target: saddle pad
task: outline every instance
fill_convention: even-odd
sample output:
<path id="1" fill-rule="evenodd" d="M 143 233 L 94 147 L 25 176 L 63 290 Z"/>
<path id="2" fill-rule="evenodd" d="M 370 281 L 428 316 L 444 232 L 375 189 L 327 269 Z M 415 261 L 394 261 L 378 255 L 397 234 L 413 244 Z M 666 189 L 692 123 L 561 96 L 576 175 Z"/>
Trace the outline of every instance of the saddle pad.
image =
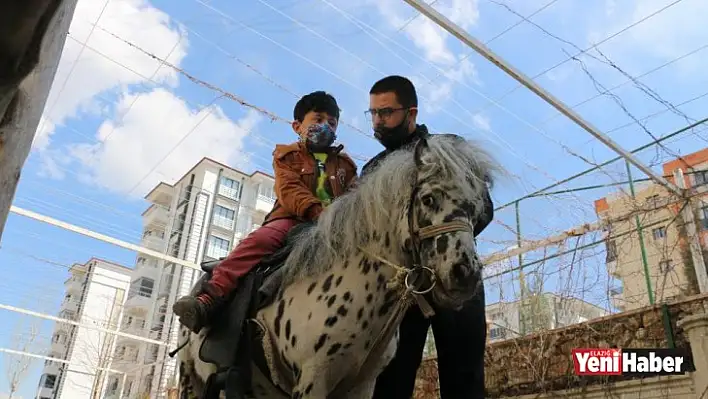
<path id="1" fill-rule="evenodd" d="M 242 336 L 246 318 L 251 307 L 255 284 L 260 280 L 258 273 L 249 273 L 240 279 L 239 284 L 234 295 L 228 302 L 225 307 L 214 320 L 200 348 L 199 355 L 204 362 L 214 363 L 217 367 L 222 368 L 228 367 L 234 364 L 239 343 Z"/>

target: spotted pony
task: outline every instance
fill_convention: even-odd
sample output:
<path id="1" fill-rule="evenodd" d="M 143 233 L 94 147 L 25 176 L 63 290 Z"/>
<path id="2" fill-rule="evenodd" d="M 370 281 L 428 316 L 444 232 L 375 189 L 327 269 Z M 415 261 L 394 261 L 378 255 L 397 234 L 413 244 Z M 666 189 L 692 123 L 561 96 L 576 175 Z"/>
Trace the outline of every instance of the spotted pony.
<path id="1" fill-rule="evenodd" d="M 405 306 L 415 303 L 431 311 L 430 300 L 438 307 L 458 308 L 476 293 L 479 286 L 482 265 L 477 253 L 473 232 L 475 223 L 482 216 L 484 200 L 493 175 L 501 169 L 481 147 L 454 135 L 432 135 L 413 146 L 393 152 L 373 170 L 359 181 L 355 189 L 333 202 L 321 215 L 315 225 L 300 232 L 284 266 L 285 273 L 280 291 L 273 303 L 259 311 L 254 320 L 263 332 L 262 344 L 267 357 L 272 381 L 253 366 L 253 393 L 255 398 L 286 398 L 285 391 L 292 398 L 371 398 L 376 378 L 393 357 L 398 342 L 397 331 Z M 189 344 L 181 353 L 181 390 L 199 396 L 206 379 L 214 370 L 214 366 L 199 360 L 198 352 L 206 332 L 190 336 Z M 182 328 L 184 336 L 192 334 Z"/>

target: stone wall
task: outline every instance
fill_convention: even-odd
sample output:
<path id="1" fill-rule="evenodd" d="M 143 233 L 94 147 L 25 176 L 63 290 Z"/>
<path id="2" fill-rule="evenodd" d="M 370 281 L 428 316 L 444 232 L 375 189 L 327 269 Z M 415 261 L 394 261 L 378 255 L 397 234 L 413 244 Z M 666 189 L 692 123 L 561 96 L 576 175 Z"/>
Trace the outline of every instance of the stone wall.
<path id="1" fill-rule="evenodd" d="M 562 390 L 586 390 L 601 386 L 616 385 L 629 377 L 607 378 L 578 377 L 574 375 L 571 348 L 605 348 L 609 347 L 630 348 L 646 348 L 669 347 L 670 339 L 678 347 L 687 348 L 689 355 L 688 363 L 693 366 L 690 346 L 687 338 L 677 321 L 687 316 L 704 313 L 708 303 L 708 295 L 699 295 L 677 302 L 645 308 L 601 318 L 568 327 L 488 344 L 485 358 L 487 398 L 494 398 L 530 395 L 541 397 L 546 393 Z M 437 369 L 436 358 L 424 360 L 418 372 L 415 399 L 430 399 L 438 397 Z M 670 325 L 670 333 L 666 333 L 665 322 Z M 669 319 L 664 318 L 664 307 Z"/>

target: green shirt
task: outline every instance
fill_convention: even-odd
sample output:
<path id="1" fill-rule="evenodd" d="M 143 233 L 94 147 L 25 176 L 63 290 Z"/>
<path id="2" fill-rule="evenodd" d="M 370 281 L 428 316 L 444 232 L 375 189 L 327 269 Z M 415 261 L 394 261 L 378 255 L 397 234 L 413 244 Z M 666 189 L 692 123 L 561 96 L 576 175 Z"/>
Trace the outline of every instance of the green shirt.
<path id="1" fill-rule="evenodd" d="M 326 188 L 326 184 L 328 176 L 325 170 L 325 164 L 328 154 L 324 153 L 314 153 L 314 155 L 319 172 L 317 182 L 316 195 L 322 202 L 325 207 L 330 204 L 332 200 L 331 196 L 328 192 Z"/>

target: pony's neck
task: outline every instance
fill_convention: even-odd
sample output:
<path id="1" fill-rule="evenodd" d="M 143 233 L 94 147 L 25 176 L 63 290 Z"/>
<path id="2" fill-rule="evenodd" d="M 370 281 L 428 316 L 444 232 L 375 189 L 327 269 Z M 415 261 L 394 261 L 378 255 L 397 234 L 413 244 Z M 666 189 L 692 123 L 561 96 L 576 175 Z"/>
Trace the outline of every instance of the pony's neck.
<path id="1" fill-rule="evenodd" d="M 397 225 L 382 233 L 374 231 L 370 233 L 366 242 L 361 248 L 367 257 L 382 259 L 402 268 L 407 260 L 404 250 L 403 242 L 400 238 L 402 235 Z M 392 220 L 398 220 L 393 217 Z"/>

